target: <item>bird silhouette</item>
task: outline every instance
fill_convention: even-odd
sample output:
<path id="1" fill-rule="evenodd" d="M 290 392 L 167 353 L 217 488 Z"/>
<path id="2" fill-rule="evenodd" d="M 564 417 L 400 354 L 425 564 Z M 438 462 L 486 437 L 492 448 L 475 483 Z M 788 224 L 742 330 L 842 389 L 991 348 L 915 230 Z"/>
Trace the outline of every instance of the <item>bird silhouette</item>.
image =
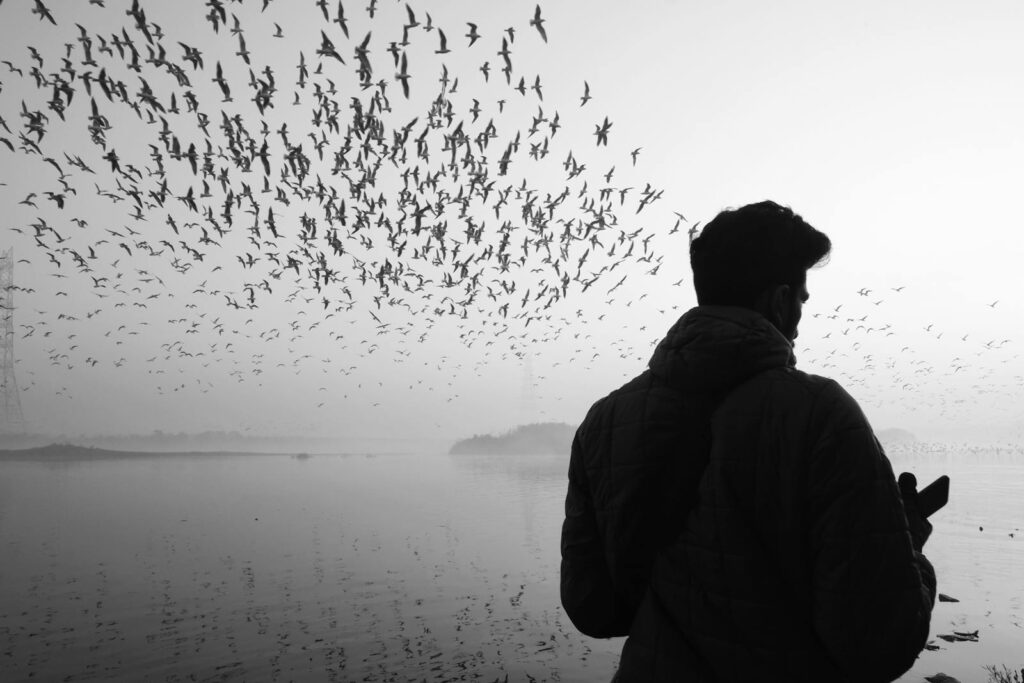
<path id="1" fill-rule="evenodd" d="M 536 29 L 545 43 L 547 42 L 547 35 L 543 25 L 544 21 L 541 16 L 541 9 L 538 3 L 535 9 L 534 17 L 530 20 L 529 24 L 536 28 Z"/>

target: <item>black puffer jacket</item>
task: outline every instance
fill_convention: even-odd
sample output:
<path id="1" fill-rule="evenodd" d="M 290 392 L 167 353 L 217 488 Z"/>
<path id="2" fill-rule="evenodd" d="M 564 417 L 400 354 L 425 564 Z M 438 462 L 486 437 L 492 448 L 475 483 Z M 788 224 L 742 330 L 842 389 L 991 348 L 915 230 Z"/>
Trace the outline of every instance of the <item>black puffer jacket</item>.
<path id="1" fill-rule="evenodd" d="M 579 631 L 598 638 L 627 635 L 617 681 L 734 682 L 738 681 L 892 681 L 911 666 L 926 642 L 935 592 L 935 574 L 924 556 L 914 551 L 893 471 L 856 402 L 836 382 L 797 371 L 790 344 L 762 315 L 739 307 L 696 307 L 681 318 L 655 350 L 647 371 L 594 405 L 576 434 L 572 449 L 562 540 L 561 595 L 564 608 Z"/>

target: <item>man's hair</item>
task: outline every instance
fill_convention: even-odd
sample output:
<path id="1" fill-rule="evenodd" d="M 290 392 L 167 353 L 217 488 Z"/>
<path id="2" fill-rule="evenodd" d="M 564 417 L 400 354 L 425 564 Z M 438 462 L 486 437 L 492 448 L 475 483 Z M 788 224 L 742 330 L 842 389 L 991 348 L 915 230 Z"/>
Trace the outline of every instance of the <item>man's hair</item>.
<path id="1" fill-rule="evenodd" d="M 826 261 L 831 249 L 829 238 L 806 222 L 789 208 L 769 200 L 733 209 L 724 210 L 708 223 L 690 245 L 690 260 L 698 303 L 702 305 L 728 305 L 754 308 L 760 294 L 771 287 L 781 285 L 798 285 L 806 282 L 806 270 Z"/>

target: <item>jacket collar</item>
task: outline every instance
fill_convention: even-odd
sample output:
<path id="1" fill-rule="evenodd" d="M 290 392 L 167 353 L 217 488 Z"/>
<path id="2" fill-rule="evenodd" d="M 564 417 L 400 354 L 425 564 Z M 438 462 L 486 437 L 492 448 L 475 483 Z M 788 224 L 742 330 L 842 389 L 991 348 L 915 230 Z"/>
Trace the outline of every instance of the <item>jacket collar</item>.
<path id="1" fill-rule="evenodd" d="M 653 374 L 664 377 L 671 385 L 705 391 L 727 391 L 756 373 L 776 367 L 794 367 L 796 362 L 792 343 L 758 312 L 746 308 L 727 306 L 696 306 L 680 317 L 656 348 L 648 364 Z"/>

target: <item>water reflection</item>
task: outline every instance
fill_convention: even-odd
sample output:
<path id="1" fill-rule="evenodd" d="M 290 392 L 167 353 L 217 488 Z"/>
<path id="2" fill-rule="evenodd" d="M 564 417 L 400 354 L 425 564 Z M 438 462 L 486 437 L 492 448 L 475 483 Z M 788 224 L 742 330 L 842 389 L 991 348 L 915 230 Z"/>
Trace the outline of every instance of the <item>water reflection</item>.
<path id="1" fill-rule="evenodd" d="M 239 677 L 248 679 L 341 680 L 427 678 L 536 680 L 607 681 L 622 641 L 596 641 L 577 635 L 558 605 L 558 545 L 567 467 L 565 456 L 230 456 L 172 456 L 52 463 L 0 461 L 0 655 L 11 678 L 98 680 L 114 677 Z M 982 679 L 981 664 L 1015 663 L 1013 644 L 1021 640 L 1021 576 L 1024 535 L 1008 536 L 1024 523 L 1019 495 L 1024 466 L 1008 462 L 911 453 L 893 455 L 896 469 L 913 469 L 924 483 L 942 472 L 952 475 L 952 501 L 935 519 L 935 532 L 927 549 L 939 575 L 940 589 L 962 601 L 937 605 L 932 634 L 980 629 L 979 643 L 939 643 L 943 649 L 925 653 L 906 681 L 941 670 L 968 680 Z"/>

